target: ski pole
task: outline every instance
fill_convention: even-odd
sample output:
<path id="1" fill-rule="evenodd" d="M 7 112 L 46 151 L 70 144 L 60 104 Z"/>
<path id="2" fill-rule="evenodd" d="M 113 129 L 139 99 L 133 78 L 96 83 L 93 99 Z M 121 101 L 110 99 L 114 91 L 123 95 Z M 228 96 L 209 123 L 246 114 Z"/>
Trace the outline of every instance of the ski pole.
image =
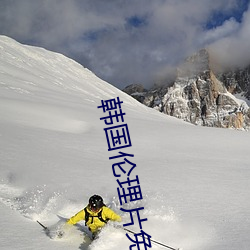
<path id="1" fill-rule="evenodd" d="M 48 228 L 42 224 L 42 223 L 37 220 L 37 223 L 43 227 L 45 229 L 43 230 L 48 230 Z"/>
<path id="2" fill-rule="evenodd" d="M 175 248 L 171 247 L 159 242 L 152 239 L 150 241 L 162 246 L 172 250 L 182 250 L 179 248 Z M 124 228 L 123 227 L 124 230 L 129 232 L 133 234 L 137 234 L 136 233 L 128 229 Z"/>

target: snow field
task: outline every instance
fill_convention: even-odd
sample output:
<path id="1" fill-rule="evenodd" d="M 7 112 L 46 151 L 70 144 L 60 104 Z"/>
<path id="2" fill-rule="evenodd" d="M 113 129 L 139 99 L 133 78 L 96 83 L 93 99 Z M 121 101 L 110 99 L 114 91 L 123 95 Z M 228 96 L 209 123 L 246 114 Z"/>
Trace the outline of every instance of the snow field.
<path id="1" fill-rule="evenodd" d="M 149 220 L 142 223 L 144 231 L 151 235 L 153 239 L 173 247 L 180 247 L 184 250 L 232 250 L 237 249 L 248 250 L 250 245 L 249 234 L 250 203 L 249 198 L 250 177 L 249 164 L 249 132 L 196 127 L 159 113 L 141 105 L 133 99 L 102 80 L 80 65 L 61 55 L 38 48 L 21 45 L 6 37 L 0 36 L 0 210 L 2 214 L 0 244 L 0 249 L 73 249 L 108 250 L 128 249 L 130 244 L 124 231 L 109 225 L 101 232 L 100 237 L 92 244 L 85 234 L 84 222 L 71 228 L 62 239 L 49 239 L 35 220 L 38 220 L 53 229 L 63 222 L 57 215 L 68 218 L 84 207 L 93 193 L 102 195 L 106 204 L 122 215 L 124 223 L 129 222 L 129 215 L 121 212 L 116 190 L 118 185 L 112 171 L 110 157 L 115 153 L 107 152 L 107 143 L 103 129 L 105 125 L 100 119 L 104 113 L 96 107 L 104 100 L 119 97 L 123 101 L 122 108 L 125 113 L 125 121 L 128 125 L 133 146 L 123 151 L 134 155 L 133 161 L 137 164 L 131 175 L 139 175 L 143 197 L 140 201 L 124 204 L 123 208 L 145 207 L 140 216 Z M 137 222 L 128 229 L 139 232 Z M 154 244 L 152 249 L 163 249 L 159 246 Z"/>

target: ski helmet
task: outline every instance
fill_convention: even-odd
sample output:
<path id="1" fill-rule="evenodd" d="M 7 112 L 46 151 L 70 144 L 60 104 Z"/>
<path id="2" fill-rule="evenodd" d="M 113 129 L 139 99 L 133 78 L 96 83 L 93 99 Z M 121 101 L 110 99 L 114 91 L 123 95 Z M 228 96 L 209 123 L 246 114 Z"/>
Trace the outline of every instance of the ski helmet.
<path id="1" fill-rule="evenodd" d="M 89 205 L 91 210 L 98 210 L 103 207 L 104 204 L 103 201 L 102 197 L 98 195 L 94 195 L 90 197 L 89 201 Z"/>

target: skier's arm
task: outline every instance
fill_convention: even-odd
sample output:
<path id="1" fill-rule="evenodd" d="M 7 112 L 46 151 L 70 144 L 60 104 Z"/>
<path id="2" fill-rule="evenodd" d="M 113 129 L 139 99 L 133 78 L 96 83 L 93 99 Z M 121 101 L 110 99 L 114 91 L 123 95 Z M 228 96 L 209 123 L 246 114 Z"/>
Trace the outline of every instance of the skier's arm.
<path id="1" fill-rule="evenodd" d="M 122 221 L 121 217 L 119 217 L 121 216 L 115 213 L 115 212 L 110 209 L 106 207 L 104 208 L 105 210 L 105 216 L 107 219 L 111 219 L 110 220 L 119 222 Z"/>
<path id="2" fill-rule="evenodd" d="M 73 225 L 80 221 L 80 220 L 84 220 L 85 216 L 85 212 L 84 209 L 80 211 L 69 219 L 67 222 L 67 224 Z"/>

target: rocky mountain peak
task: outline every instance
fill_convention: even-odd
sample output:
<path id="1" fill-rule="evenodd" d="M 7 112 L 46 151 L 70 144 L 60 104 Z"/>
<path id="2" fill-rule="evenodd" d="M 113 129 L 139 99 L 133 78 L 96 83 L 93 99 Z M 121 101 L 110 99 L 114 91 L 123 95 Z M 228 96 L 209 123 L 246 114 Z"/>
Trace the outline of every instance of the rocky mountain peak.
<path id="1" fill-rule="evenodd" d="M 147 91 L 141 87 L 139 92 L 137 87 L 136 92 L 130 91 L 130 94 L 139 101 L 148 106 L 156 109 L 168 115 L 171 115 L 197 125 L 216 127 L 243 129 L 250 129 L 250 111 L 249 107 L 245 101 L 237 98 L 232 94 L 237 93 L 248 93 L 246 89 L 249 85 L 250 76 L 249 71 L 243 70 L 237 73 L 231 72 L 216 74 L 212 69 L 210 57 L 208 50 L 203 49 L 189 57 L 178 67 L 175 81 L 170 85 L 155 87 Z M 130 85 L 130 90 L 133 88 Z"/>
<path id="2" fill-rule="evenodd" d="M 197 75 L 201 75 L 206 73 L 206 72 L 210 70 L 210 65 L 209 54 L 207 50 L 205 49 L 201 49 L 201 50 L 186 59 L 177 69 L 177 77 L 193 77 Z"/>

